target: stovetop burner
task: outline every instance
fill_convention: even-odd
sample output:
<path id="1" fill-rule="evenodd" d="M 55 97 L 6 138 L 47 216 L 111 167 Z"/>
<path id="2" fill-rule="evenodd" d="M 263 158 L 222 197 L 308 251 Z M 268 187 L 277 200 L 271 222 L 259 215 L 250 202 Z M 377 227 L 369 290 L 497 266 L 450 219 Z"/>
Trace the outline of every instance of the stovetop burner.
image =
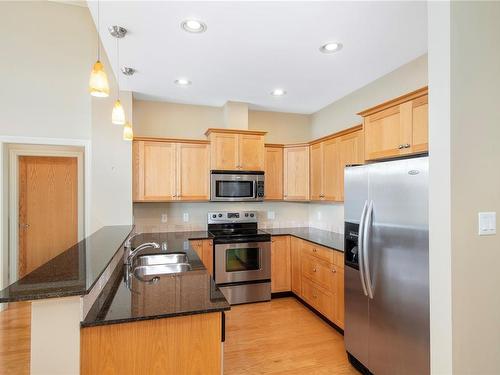
<path id="1" fill-rule="evenodd" d="M 257 217 L 257 213 L 253 211 L 241 211 L 237 212 L 212 212 L 208 213 L 208 230 L 214 237 L 214 241 L 218 243 L 243 242 L 257 242 L 270 241 L 271 237 L 269 233 L 258 229 Z"/>

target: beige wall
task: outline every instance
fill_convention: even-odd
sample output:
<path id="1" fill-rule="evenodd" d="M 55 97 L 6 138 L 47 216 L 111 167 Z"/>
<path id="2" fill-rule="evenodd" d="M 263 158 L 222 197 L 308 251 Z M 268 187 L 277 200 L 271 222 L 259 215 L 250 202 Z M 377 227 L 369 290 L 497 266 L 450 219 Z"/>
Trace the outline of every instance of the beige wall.
<path id="1" fill-rule="evenodd" d="M 224 128 L 224 114 L 223 107 L 216 107 L 193 105 L 179 104 L 167 102 L 143 101 L 134 99 L 133 104 L 134 111 L 133 116 L 135 135 L 140 136 L 167 137 L 178 138 L 205 139 L 204 133 L 209 128 Z"/>
<path id="2" fill-rule="evenodd" d="M 278 112 L 254 111 L 249 111 L 249 130 L 260 130 L 267 131 L 266 140 L 267 143 L 297 143 L 309 141 L 311 140 L 311 130 L 310 125 L 311 119 L 310 115 L 306 115 Z"/>
<path id="3" fill-rule="evenodd" d="M 427 55 L 424 55 L 363 87 L 334 102 L 312 115 L 312 121 L 311 132 L 313 139 L 348 128 L 361 123 L 363 119 L 355 114 L 368 108 L 427 85 Z"/>
<path id="4" fill-rule="evenodd" d="M 165 102 L 146 101 L 133 99 L 133 108 L 134 130 L 136 135 L 143 136 L 164 137 L 198 139 L 205 139 L 204 133 L 209 128 L 224 128 L 226 123 L 224 107 L 216 107 L 180 104 Z M 310 140 L 310 116 L 297 114 L 274 112 L 255 111 L 249 110 L 248 115 L 248 130 L 263 130 L 268 132 L 266 139 L 266 143 L 296 143 Z"/>
<path id="5" fill-rule="evenodd" d="M 110 81 L 112 97 L 105 99 L 92 98 L 87 91 L 90 70 L 96 58 L 96 30 L 88 8 L 46 1 L 29 2 L 0 2 L 0 28 L 2 57 L 0 61 L 2 76 L 0 95 L 0 136 L 71 139 L 90 141 L 91 153 L 90 178 L 90 210 L 84 213 L 90 217 L 90 225 L 86 229 L 90 233 L 105 225 L 132 223 L 131 182 L 131 143 L 122 141 L 122 128 L 110 122 L 113 100 L 116 93 L 116 84 L 104 51 L 102 55 Z M 124 94 L 123 101 L 126 111 L 131 111 L 131 95 Z M 2 254 L 7 254 L 6 239 L 2 238 Z M 7 267 L 7 262 L 3 262 L 1 269 Z"/>
<path id="6" fill-rule="evenodd" d="M 450 137 L 451 215 L 453 358 L 453 374 L 500 374 L 500 235 L 478 237 L 478 211 L 500 211 L 500 90 L 500 2 L 451 2 L 451 133 Z"/>

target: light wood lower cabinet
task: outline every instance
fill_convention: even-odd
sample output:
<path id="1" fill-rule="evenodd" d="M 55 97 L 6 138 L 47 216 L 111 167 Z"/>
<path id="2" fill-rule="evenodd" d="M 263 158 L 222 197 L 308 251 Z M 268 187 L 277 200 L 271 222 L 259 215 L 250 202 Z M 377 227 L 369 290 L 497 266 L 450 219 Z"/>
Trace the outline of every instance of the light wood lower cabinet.
<path id="1" fill-rule="evenodd" d="M 202 262 L 209 272 L 209 273 L 213 275 L 213 241 L 210 239 L 203 240 L 190 240 L 190 244 L 197 254 Z"/>
<path id="2" fill-rule="evenodd" d="M 84 375 L 105 374 L 203 374 L 220 375 L 222 370 L 221 312 L 185 316 L 82 328 L 80 332 L 80 373 Z"/>
<path id="3" fill-rule="evenodd" d="M 290 245 L 290 236 L 273 236 L 271 244 L 271 292 L 283 292 L 291 290 L 291 278 Z"/>
<path id="4" fill-rule="evenodd" d="M 272 292 L 292 291 L 296 295 L 301 298 L 339 327 L 344 328 L 344 257 L 343 253 L 291 236 L 272 236 L 272 274 L 271 278 Z"/>
<path id="5" fill-rule="evenodd" d="M 291 290 L 297 295 L 301 295 L 301 250 L 302 240 L 292 236 L 290 238 L 291 260 Z"/>
<path id="6" fill-rule="evenodd" d="M 157 201 L 176 201 L 209 200 L 209 175 L 210 171 L 208 142 L 203 141 L 191 142 L 178 142 L 165 140 L 157 141 L 139 139 L 133 141 L 133 198 L 134 202 Z"/>

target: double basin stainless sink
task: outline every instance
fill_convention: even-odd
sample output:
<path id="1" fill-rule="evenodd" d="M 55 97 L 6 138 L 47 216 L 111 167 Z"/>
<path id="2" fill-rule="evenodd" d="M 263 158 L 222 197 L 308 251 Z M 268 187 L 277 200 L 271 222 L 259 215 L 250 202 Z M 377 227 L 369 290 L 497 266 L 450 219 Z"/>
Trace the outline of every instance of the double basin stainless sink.
<path id="1" fill-rule="evenodd" d="M 159 276 L 186 272 L 191 270 L 191 266 L 188 262 L 188 258 L 186 254 L 181 252 L 176 253 L 142 255 L 136 257 L 133 263 L 133 275 L 140 280 L 148 281 L 153 280 L 158 280 Z"/>

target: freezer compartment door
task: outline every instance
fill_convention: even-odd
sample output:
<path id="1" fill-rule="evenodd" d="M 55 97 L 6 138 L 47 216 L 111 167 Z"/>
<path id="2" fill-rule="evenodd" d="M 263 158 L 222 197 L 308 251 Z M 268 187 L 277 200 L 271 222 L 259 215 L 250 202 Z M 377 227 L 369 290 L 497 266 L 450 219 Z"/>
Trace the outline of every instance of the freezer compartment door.
<path id="1" fill-rule="evenodd" d="M 346 350 L 365 366 L 368 367 L 368 345 L 369 323 L 368 298 L 364 295 L 360 279 L 359 270 L 346 265 L 345 270 L 345 322 L 344 337 Z"/>
<path id="2" fill-rule="evenodd" d="M 367 215 L 367 226 L 370 230 L 369 240 L 365 242 L 365 249 L 369 259 L 370 283 L 374 298 L 369 300 L 370 322 L 369 345 L 369 369 L 376 374 L 390 374 L 421 375 L 430 373 L 429 336 L 429 286 L 428 253 L 429 246 L 428 231 L 428 169 L 427 158 L 417 158 L 371 165 L 369 177 L 370 183 L 369 199 L 373 202 L 372 215 Z"/>
<path id="3" fill-rule="evenodd" d="M 369 166 L 364 165 L 345 168 L 344 177 L 344 214 L 345 222 L 347 222 L 359 224 L 365 202 L 368 198 L 368 170 Z"/>

